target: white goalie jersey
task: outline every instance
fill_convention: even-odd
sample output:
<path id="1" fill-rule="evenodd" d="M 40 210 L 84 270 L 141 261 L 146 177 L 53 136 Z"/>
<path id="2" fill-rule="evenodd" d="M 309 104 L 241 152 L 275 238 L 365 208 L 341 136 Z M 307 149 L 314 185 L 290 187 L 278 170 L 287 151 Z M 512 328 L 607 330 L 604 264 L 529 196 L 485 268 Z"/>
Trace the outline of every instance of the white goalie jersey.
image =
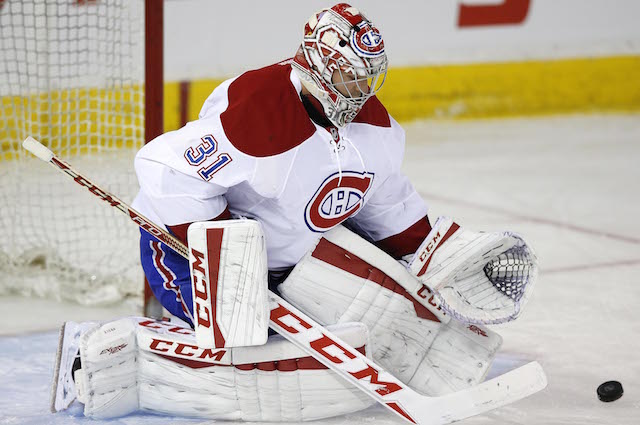
<path id="1" fill-rule="evenodd" d="M 375 241 L 400 233 L 425 216 L 428 208 L 400 170 L 404 149 L 404 132 L 375 97 L 370 99 L 354 121 L 342 128 L 324 128 L 311 120 L 300 99 L 301 83 L 287 60 L 282 63 L 246 73 L 219 86 L 206 101 L 197 120 L 176 131 L 164 134 L 142 148 L 134 162 L 141 189 L 134 203 L 135 208 L 158 224 L 172 226 L 213 219 L 228 209 L 233 216 L 252 218 L 260 222 L 265 232 L 270 270 L 293 266 L 315 245 L 323 233 L 349 218 L 364 236 Z"/>

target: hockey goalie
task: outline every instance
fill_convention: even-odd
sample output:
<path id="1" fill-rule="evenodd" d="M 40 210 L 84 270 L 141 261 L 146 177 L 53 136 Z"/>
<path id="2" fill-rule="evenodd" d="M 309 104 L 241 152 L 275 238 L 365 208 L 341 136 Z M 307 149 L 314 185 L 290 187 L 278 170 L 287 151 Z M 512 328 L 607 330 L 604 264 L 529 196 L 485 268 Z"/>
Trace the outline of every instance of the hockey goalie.
<path id="1" fill-rule="evenodd" d="M 345 3 L 316 12 L 305 25 L 302 44 L 292 59 L 246 73 L 220 84 L 204 103 L 198 119 L 179 130 L 161 135 L 139 151 L 134 163 L 141 188 L 133 207 L 188 246 L 188 260 L 150 233 L 142 230 L 140 246 L 143 269 L 156 298 L 175 318 L 167 322 L 134 316 L 107 323 L 66 323 L 62 332 L 53 395 L 53 411 L 63 410 L 76 399 L 83 404 L 86 417 L 112 418 L 138 411 L 225 420 L 299 422 L 335 416 L 364 409 L 375 401 L 314 358 L 269 329 L 268 290 L 276 293 L 422 395 L 437 396 L 471 388 L 483 381 L 501 344 L 501 337 L 484 325 L 516 320 L 532 293 L 537 271 L 537 258 L 522 237 L 512 232 L 474 233 L 445 216 L 430 222 L 427 205 L 400 170 L 404 151 L 404 131 L 375 96 L 387 77 L 387 58 L 381 33 L 361 12 Z"/>

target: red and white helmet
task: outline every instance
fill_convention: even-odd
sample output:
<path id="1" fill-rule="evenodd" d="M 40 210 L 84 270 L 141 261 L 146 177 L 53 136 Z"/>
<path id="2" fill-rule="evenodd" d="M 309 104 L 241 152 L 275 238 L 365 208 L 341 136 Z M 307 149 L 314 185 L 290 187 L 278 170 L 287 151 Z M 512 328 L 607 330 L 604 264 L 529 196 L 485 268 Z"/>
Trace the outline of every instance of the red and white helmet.
<path id="1" fill-rule="evenodd" d="M 341 127 L 352 121 L 361 109 L 366 101 L 380 89 L 386 77 L 388 63 L 382 37 L 376 27 L 357 9 L 344 2 L 318 12 L 311 17 L 305 26 L 305 32 L 302 44 L 294 58 L 293 66 L 305 88 L 322 104 L 326 116 L 334 125 Z"/>

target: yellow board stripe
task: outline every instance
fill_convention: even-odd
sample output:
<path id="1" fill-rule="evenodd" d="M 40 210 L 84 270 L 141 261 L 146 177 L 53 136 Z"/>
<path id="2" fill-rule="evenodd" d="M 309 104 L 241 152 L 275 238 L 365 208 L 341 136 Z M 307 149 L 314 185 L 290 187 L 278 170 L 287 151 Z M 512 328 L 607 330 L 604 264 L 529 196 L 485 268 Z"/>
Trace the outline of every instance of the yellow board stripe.
<path id="1" fill-rule="evenodd" d="M 611 57 L 555 60 L 391 68 L 379 97 L 393 117 L 400 122 L 426 118 L 468 119 L 602 111 L 640 111 L 640 56 L 617 56 Z M 198 80 L 191 83 L 189 106 L 189 120 L 196 119 L 199 109 L 204 101 L 221 80 Z M 177 116 L 165 112 L 166 126 L 169 130 L 176 128 Z M 179 112 L 179 106 L 169 103 L 165 94 L 166 107 Z"/>
<path id="2" fill-rule="evenodd" d="M 388 79 L 379 97 L 398 121 L 405 121 L 423 118 L 485 118 L 601 111 L 632 111 L 640 109 L 640 56 L 619 56 L 598 58 L 455 65 L 403 68 L 390 69 Z"/>
<path id="3" fill-rule="evenodd" d="M 426 118 L 467 119 L 586 112 L 621 111 L 628 112 L 640 110 L 640 56 L 616 56 L 591 58 L 391 68 L 379 96 L 393 117 L 402 122 Z M 58 130 L 70 142 L 81 142 L 90 145 L 100 145 L 101 139 L 97 135 L 98 128 L 114 137 L 123 139 L 121 146 L 130 146 L 132 139 L 140 140 L 141 122 L 126 116 L 126 111 L 112 105 L 140 104 L 134 97 L 142 95 L 140 86 L 115 90 L 80 89 L 72 92 L 58 91 L 51 94 L 52 98 L 62 100 L 63 122 L 51 122 L 50 110 L 37 111 L 44 105 L 48 105 L 42 94 L 26 98 L 12 96 L 0 98 L 0 117 L 5 124 L 0 130 L 0 160 L 12 158 L 21 141 L 16 139 L 25 124 L 15 117 L 15 112 L 29 121 L 29 131 L 35 133 L 42 128 L 49 129 L 48 135 Z M 187 113 L 189 121 L 196 119 L 202 104 L 222 79 L 190 81 Z M 180 104 L 179 83 L 165 83 L 164 123 L 166 132 L 180 127 Z M 76 130 L 81 136 L 73 136 Z M 51 129 L 54 124 L 59 130 Z"/>

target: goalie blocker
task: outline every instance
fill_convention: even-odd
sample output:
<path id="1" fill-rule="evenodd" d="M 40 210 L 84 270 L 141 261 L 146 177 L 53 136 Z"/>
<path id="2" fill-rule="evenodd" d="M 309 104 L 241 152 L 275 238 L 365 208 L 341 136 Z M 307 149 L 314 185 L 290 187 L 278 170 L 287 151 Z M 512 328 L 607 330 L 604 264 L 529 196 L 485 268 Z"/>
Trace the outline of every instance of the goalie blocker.
<path id="1" fill-rule="evenodd" d="M 198 346 L 209 348 L 217 348 L 262 345 L 267 341 L 269 317 L 267 266 L 266 246 L 262 229 L 259 223 L 253 220 L 226 220 L 220 221 L 198 222 L 191 224 L 188 229 L 189 266 L 192 280 L 193 322 Z"/>

